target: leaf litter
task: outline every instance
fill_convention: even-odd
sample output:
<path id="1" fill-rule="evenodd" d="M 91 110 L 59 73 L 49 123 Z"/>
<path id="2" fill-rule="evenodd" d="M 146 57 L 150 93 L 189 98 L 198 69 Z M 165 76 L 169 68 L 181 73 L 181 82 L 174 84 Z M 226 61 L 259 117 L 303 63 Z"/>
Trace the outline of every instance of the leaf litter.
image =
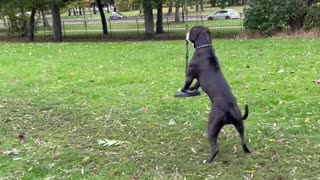
<path id="1" fill-rule="evenodd" d="M 126 141 L 113 140 L 107 139 L 103 139 L 105 140 L 98 140 L 98 144 L 104 146 L 118 146 L 123 144 L 127 144 L 132 145 L 130 142 Z"/>

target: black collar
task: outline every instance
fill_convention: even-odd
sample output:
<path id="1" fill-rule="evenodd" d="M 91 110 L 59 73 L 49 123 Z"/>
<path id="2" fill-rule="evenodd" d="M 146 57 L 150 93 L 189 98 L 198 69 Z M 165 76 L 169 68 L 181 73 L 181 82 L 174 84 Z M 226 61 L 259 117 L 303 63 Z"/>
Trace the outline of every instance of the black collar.
<path id="1" fill-rule="evenodd" d="M 205 44 L 201 45 L 195 48 L 195 49 L 199 49 L 208 47 L 212 47 L 212 44 Z"/>

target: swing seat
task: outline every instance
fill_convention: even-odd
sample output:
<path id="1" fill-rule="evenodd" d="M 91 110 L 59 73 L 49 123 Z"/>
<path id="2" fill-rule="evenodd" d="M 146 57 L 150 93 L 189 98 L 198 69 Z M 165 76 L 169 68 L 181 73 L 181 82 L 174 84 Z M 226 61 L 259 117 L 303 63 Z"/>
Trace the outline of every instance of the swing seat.
<path id="1" fill-rule="evenodd" d="M 182 92 L 180 89 L 175 95 L 176 99 L 177 98 L 192 97 L 201 95 L 201 93 L 197 90 L 192 90 L 194 91 L 189 90 L 185 92 Z"/>

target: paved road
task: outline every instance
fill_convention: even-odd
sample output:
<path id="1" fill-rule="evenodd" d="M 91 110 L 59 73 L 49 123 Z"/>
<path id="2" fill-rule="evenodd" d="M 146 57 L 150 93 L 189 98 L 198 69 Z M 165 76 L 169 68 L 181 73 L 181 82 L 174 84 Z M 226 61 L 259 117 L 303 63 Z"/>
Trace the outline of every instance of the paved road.
<path id="1" fill-rule="evenodd" d="M 63 23 L 66 25 L 79 25 L 84 24 L 85 21 L 88 24 L 101 24 L 101 20 L 63 20 Z M 136 18 L 129 18 L 131 19 L 119 20 L 109 20 L 108 18 L 107 22 L 114 24 L 120 24 L 137 23 L 143 23 L 144 21 L 144 19 L 143 18 L 139 18 L 135 19 Z M 207 17 L 205 16 L 191 16 L 193 17 L 189 17 L 186 19 L 185 20 L 189 22 L 190 21 L 207 21 Z M 166 18 L 166 16 L 163 20 L 164 23 L 169 22 L 174 22 L 174 17 L 172 17 Z M 50 26 L 53 23 L 49 21 Z M 182 22 L 182 18 L 180 18 L 181 23 Z M 156 23 L 156 18 L 155 21 Z"/>

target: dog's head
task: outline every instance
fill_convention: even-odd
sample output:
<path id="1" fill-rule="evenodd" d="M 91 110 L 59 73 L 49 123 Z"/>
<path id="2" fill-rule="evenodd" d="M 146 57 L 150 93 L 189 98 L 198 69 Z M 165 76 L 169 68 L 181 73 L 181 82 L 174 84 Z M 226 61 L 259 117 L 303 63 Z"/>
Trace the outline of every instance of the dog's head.
<path id="1" fill-rule="evenodd" d="M 186 40 L 193 44 L 194 49 L 195 48 L 205 44 L 211 44 L 211 33 L 208 27 L 200 26 L 195 26 L 190 29 L 186 36 Z"/>

